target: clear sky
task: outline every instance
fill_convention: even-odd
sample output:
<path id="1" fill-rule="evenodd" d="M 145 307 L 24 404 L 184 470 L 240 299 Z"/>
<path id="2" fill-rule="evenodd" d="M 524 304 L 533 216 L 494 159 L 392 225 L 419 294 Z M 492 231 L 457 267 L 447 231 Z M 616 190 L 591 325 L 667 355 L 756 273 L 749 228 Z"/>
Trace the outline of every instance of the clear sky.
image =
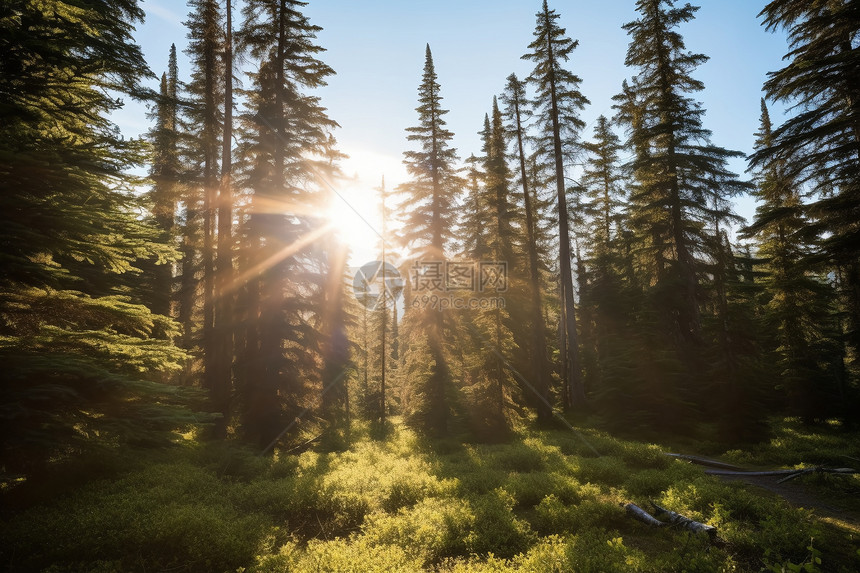
<path id="1" fill-rule="evenodd" d="M 480 151 L 478 132 L 494 95 L 500 93 L 511 71 L 523 78 L 530 72 L 530 63 L 520 59 L 531 40 L 541 0 L 310 0 L 305 10 L 311 22 L 324 28 L 317 40 L 327 50 L 321 58 L 338 73 L 320 93 L 331 117 L 342 126 L 336 134 L 342 150 L 352 157 L 344 163 L 344 172 L 359 176 L 356 181 L 337 184 L 341 192 L 368 219 L 375 221 L 372 190 L 385 174 L 387 187 L 405 179 L 401 153 L 409 147 L 404 129 L 416 124 L 417 89 L 423 69 L 425 44 L 430 44 L 447 114 L 448 127 L 456 134 L 453 143 L 462 159 Z M 760 112 L 759 102 L 767 72 L 780 68 L 787 49 L 784 35 L 767 33 L 756 17 L 765 0 L 699 0 L 697 18 L 680 29 L 689 50 L 711 56 L 695 75 L 707 88 L 696 96 L 706 107 L 705 126 L 713 131 L 713 143 L 747 153 L 751 152 Z M 568 65 L 582 80 L 581 90 L 592 102 L 582 115 L 588 126 L 581 136 L 590 139 L 595 119 L 601 114 L 612 115 L 612 96 L 618 92 L 622 81 L 634 73 L 623 65 L 629 40 L 621 25 L 636 18 L 634 0 L 550 0 L 550 7 L 558 12 L 569 36 L 580 41 Z M 183 22 L 189 10 L 182 1 L 145 0 L 146 22 L 135 34 L 150 65 L 159 76 L 166 67 L 169 44 L 174 42 L 181 52 L 187 43 Z M 345 229 L 364 225 L 343 204 L 336 211 L 357 258 L 372 258 L 373 233 Z M 140 106 L 131 105 L 115 117 L 124 133 L 134 137 L 150 128 Z M 754 208 L 751 199 L 738 201 L 737 212 L 750 218 Z M 180 75 L 185 78 L 190 70 L 180 55 Z M 740 160 L 733 165 L 741 174 L 746 166 Z M 771 111 L 774 122 L 780 122 L 781 111 Z"/>

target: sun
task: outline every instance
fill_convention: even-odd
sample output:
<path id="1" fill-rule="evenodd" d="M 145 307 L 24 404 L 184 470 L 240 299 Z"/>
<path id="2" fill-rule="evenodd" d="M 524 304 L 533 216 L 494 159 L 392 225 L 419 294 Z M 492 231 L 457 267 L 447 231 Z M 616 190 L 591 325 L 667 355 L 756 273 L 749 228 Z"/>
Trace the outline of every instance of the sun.
<path id="1" fill-rule="evenodd" d="M 336 233 L 350 249 L 350 266 L 359 266 L 369 261 L 376 260 L 380 257 L 383 231 L 379 189 L 384 176 L 386 189 L 391 190 L 399 183 L 405 179 L 405 171 L 399 159 L 370 151 L 345 148 L 344 152 L 350 156 L 342 162 L 342 172 L 348 176 L 334 184 L 325 213 L 325 217 Z M 397 226 L 396 219 L 385 222 L 389 232 Z"/>
<path id="2" fill-rule="evenodd" d="M 379 248 L 381 228 L 378 201 L 378 194 L 371 188 L 352 183 L 339 189 L 330 195 L 329 203 L 326 209 L 325 217 L 334 231 L 349 248 L 353 256 L 357 253 L 373 253 Z"/>

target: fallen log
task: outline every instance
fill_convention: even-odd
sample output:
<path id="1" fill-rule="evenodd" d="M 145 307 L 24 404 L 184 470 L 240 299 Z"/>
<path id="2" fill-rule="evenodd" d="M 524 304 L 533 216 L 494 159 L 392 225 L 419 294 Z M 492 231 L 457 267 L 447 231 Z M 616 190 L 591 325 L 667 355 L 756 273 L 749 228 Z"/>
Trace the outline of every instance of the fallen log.
<path id="1" fill-rule="evenodd" d="M 717 531 L 715 527 L 693 520 L 677 513 L 664 508 L 651 501 L 650 503 L 654 508 L 658 516 L 664 516 L 668 523 L 688 530 L 694 533 L 705 533 L 712 541 L 716 539 Z"/>
<path id="2" fill-rule="evenodd" d="M 778 470 L 756 471 L 741 471 L 719 470 L 705 470 L 704 474 L 711 475 L 738 476 L 767 476 L 790 475 L 798 472 L 800 470 L 793 469 L 791 470 Z"/>
<path id="3" fill-rule="evenodd" d="M 632 503 L 620 504 L 627 512 L 632 517 L 652 527 L 661 527 L 669 525 L 680 527 L 694 533 L 705 533 L 712 541 L 716 540 L 717 532 L 716 528 L 691 519 L 677 513 L 664 508 L 651 501 L 651 505 L 655 508 L 657 515 L 663 517 L 664 520 L 658 519 L 637 505 Z"/>
<path id="4" fill-rule="evenodd" d="M 673 453 L 664 453 L 664 455 L 678 459 L 688 461 L 695 464 L 727 470 L 740 471 L 744 471 L 744 468 L 719 461 L 697 456 Z"/>
<path id="5" fill-rule="evenodd" d="M 632 503 L 623 504 L 622 502 L 621 506 L 634 518 L 650 526 L 657 527 L 664 526 L 665 523 L 655 518 L 646 511 L 637 505 Z"/>
<path id="6" fill-rule="evenodd" d="M 709 475 L 749 477 L 772 476 L 787 476 L 781 479 L 776 482 L 781 483 L 795 479 L 803 475 L 807 475 L 813 473 L 825 473 L 847 475 L 852 475 L 860 472 L 852 468 L 830 468 L 819 466 L 811 468 L 799 469 L 772 470 L 766 471 L 740 471 L 718 470 L 705 470 L 705 473 Z"/>

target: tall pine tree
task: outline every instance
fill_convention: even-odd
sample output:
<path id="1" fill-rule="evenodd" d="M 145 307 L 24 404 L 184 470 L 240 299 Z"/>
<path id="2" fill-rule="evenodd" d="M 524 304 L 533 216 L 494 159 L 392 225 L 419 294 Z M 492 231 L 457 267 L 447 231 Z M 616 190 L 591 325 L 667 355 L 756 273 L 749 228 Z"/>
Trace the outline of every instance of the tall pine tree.
<path id="1" fill-rule="evenodd" d="M 827 236 L 822 245 L 822 252 L 843 278 L 842 295 L 846 302 L 848 326 L 845 338 L 853 352 L 854 362 L 860 355 L 860 209 L 860 88 L 860 51 L 857 46 L 860 27 L 857 2 L 853 0 L 771 0 L 760 13 L 767 30 L 787 30 L 790 51 L 784 56 L 788 63 L 783 69 L 771 73 L 764 87 L 769 99 L 793 106 L 797 112 L 774 130 L 770 144 L 758 150 L 752 157 L 753 166 L 761 166 L 774 159 L 784 163 L 785 174 L 801 184 L 809 183 L 816 191 L 810 210 L 815 231 Z"/>
<path id="2" fill-rule="evenodd" d="M 651 415 L 676 424 L 683 423 L 683 400 L 707 399 L 708 386 L 701 384 L 705 346 L 700 313 L 704 294 L 701 283 L 712 261 L 706 227 L 708 222 L 728 220 L 732 217 L 727 199 L 747 189 L 727 167 L 728 160 L 743 154 L 714 146 L 710 141 L 710 131 L 702 126 L 705 109 L 689 95 L 705 88 L 691 74 L 708 57 L 687 51 L 682 37 L 675 28 L 693 19 L 697 8 L 687 4 L 677 8 L 671 0 L 639 0 L 636 5 L 640 18 L 623 26 L 631 38 L 625 62 L 639 71 L 617 99 L 620 119 L 627 124 L 630 145 L 636 154 L 631 164 L 634 187 L 631 199 L 631 229 L 643 245 L 650 273 L 644 277 L 649 302 L 640 316 L 651 333 L 646 337 L 655 368 L 648 383 L 637 385 L 647 398 L 638 401 L 641 408 L 650 400 Z M 658 413 L 662 409 L 674 413 L 670 416 Z"/>
<path id="3" fill-rule="evenodd" d="M 241 31 L 237 34 L 241 48 L 256 62 L 255 71 L 249 73 L 250 89 L 245 91 L 244 140 L 241 148 L 243 177 L 242 184 L 251 196 L 250 213 L 242 243 L 240 281 L 246 284 L 242 302 L 244 321 L 241 375 L 237 388 L 241 402 L 241 424 L 246 438 L 265 447 L 275 442 L 304 409 L 318 409 L 322 392 L 327 388 L 321 363 L 326 350 L 341 352 L 329 319 L 335 320 L 335 308 L 326 309 L 324 304 L 340 305 L 340 294 L 327 289 L 331 273 L 342 276 L 330 263 L 329 255 L 334 255 L 325 238 L 331 231 L 320 218 L 314 216 L 328 200 L 321 183 L 332 175 L 330 131 L 338 125 L 328 117 L 313 90 L 324 85 L 334 71 L 317 57 L 323 49 L 314 42 L 319 29 L 301 12 L 306 3 L 293 0 L 251 0 L 244 4 Z"/>
<path id="4" fill-rule="evenodd" d="M 465 336 L 472 341 L 465 353 L 469 369 L 469 379 L 466 388 L 469 400 L 471 424 L 477 435 L 484 439 L 499 440 L 508 435 L 515 414 L 513 397 L 516 384 L 509 366 L 517 347 L 516 335 L 521 332 L 506 305 L 514 292 L 522 293 L 522 282 L 516 281 L 517 288 L 512 288 L 515 269 L 519 269 L 519 247 L 514 226 L 517 210 L 510 188 L 511 175 L 507 162 L 507 140 L 501 112 L 495 97 L 492 106 L 492 121 L 487 115 L 483 132 L 482 185 L 471 191 L 477 195 L 468 200 L 482 207 L 475 218 L 480 223 L 472 226 L 471 231 L 479 236 L 467 242 L 482 249 L 464 253 L 466 259 L 480 265 L 481 261 L 493 261 L 504 262 L 509 270 L 507 280 L 504 306 L 496 302 L 478 310 L 471 309 L 459 314 L 466 329 Z"/>
<path id="5" fill-rule="evenodd" d="M 514 145 L 514 155 L 518 169 L 518 178 L 522 191 L 521 205 L 524 217 L 523 223 L 525 260 L 527 261 L 528 287 L 526 294 L 529 311 L 527 322 L 531 335 L 525 362 L 530 367 L 525 370 L 538 396 L 534 402 L 544 418 L 548 417 L 548 405 L 542 402 L 549 396 L 550 372 L 546 347 L 546 325 L 543 314 L 543 296 L 541 256 L 538 239 L 539 229 L 539 212 L 534 189 L 530 184 L 525 143 L 527 139 L 526 127 L 532 116 L 529 101 L 526 96 L 526 83 L 519 80 L 515 74 L 511 74 L 507 79 L 505 90 L 501 96 L 507 133 Z M 529 399 L 534 397 L 528 392 Z"/>
<path id="6" fill-rule="evenodd" d="M 150 135 L 153 147 L 153 153 L 150 174 L 153 184 L 151 196 L 153 214 L 157 227 L 161 232 L 160 241 L 169 245 L 174 242 L 177 205 L 180 197 L 180 179 L 183 168 L 179 154 L 178 93 L 178 68 L 175 44 L 170 47 L 168 71 L 162 75 L 159 96 L 156 101 L 154 113 L 155 126 Z M 152 311 L 167 316 L 172 315 L 173 289 L 173 264 L 161 264 L 153 266 L 152 297 Z"/>
<path id="7" fill-rule="evenodd" d="M 221 150 L 220 179 L 217 198 L 217 251 L 215 265 L 213 324 L 209 351 L 215 353 L 207 363 L 206 382 L 214 408 L 222 416 L 215 433 L 218 437 L 225 437 L 231 418 L 232 409 L 234 338 L 236 328 L 234 312 L 233 237 L 233 68 L 232 1 L 226 0 L 225 9 L 225 31 L 222 55 L 224 105 Z"/>
<path id="8" fill-rule="evenodd" d="M 223 101 L 223 63 L 219 56 L 223 46 L 223 15 L 218 0 L 191 0 L 189 16 L 187 22 L 189 43 L 186 51 L 192 67 L 188 91 L 187 119 L 189 127 L 185 143 L 188 164 L 185 205 L 179 304 L 179 319 L 183 326 L 183 346 L 202 358 L 203 372 L 211 371 L 215 353 L 213 348 L 214 294 L 215 208 L 217 203 L 220 142 L 222 128 L 220 107 Z M 202 297 L 202 310 L 197 302 Z"/>
<path id="9" fill-rule="evenodd" d="M 765 262 L 765 275 L 762 281 L 767 299 L 765 319 L 770 332 L 774 333 L 774 351 L 777 357 L 779 385 L 786 389 L 791 409 L 809 421 L 825 412 L 828 385 L 832 387 L 832 375 L 828 380 L 823 342 L 825 325 L 828 321 L 830 287 L 814 275 L 811 261 L 814 245 L 809 234 L 809 227 L 800 193 L 800 186 L 792 173 L 791 159 L 774 158 L 764 163 L 757 171 L 757 193 L 760 203 L 753 223 L 744 230 L 744 235 L 758 239 L 758 257 Z M 769 149 L 773 144 L 773 129 L 766 103 L 762 100 L 761 126 L 756 135 L 756 150 Z"/>
<path id="10" fill-rule="evenodd" d="M 586 404 L 578 348 L 575 296 L 573 285 L 571 239 L 565 180 L 565 161 L 569 161 L 578 149 L 578 133 L 585 125 L 578 115 L 588 102 L 578 89 L 582 80 L 563 66 L 579 43 L 566 36 L 566 30 L 558 25 L 559 16 L 544 0 L 542 9 L 536 16 L 535 40 L 528 46 L 531 51 L 522 57 L 535 63 L 535 67 L 528 79 L 534 86 L 536 93 L 537 116 L 539 121 L 538 151 L 554 167 L 553 174 L 557 201 L 561 314 L 562 343 L 561 348 L 564 408 L 580 408 Z M 539 419 L 546 420 L 551 416 L 548 406 L 539 407 Z"/>
<path id="11" fill-rule="evenodd" d="M 457 159 L 456 150 L 449 145 L 453 135 L 445 126 L 444 116 L 448 111 L 441 108 L 440 89 L 429 45 L 426 46 L 423 76 L 419 87 L 418 126 L 407 128 L 409 141 L 417 143 L 420 149 L 404 152 L 404 162 L 411 179 L 397 188 L 403 199 L 400 207 L 406 214 L 403 241 L 412 251 L 416 260 L 442 264 L 452 239 L 455 199 L 462 185 L 455 163 Z M 442 435 L 448 432 L 449 407 L 448 394 L 451 377 L 446 356 L 444 340 L 445 319 L 442 310 L 427 307 L 420 309 L 409 309 L 411 332 L 404 331 L 404 336 L 424 341 L 409 345 L 413 353 L 426 353 L 424 359 L 417 359 L 417 355 L 406 359 L 407 365 L 420 366 L 420 370 L 406 372 L 414 387 L 411 393 L 413 400 L 410 413 L 417 424 L 432 434 Z"/>

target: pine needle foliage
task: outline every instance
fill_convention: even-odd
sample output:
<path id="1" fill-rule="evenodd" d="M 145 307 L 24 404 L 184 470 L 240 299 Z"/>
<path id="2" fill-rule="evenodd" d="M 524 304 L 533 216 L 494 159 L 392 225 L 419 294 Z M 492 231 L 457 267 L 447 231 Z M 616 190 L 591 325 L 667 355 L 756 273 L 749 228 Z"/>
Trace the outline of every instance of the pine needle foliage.
<path id="1" fill-rule="evenodd" d="M 847 319 L 844 340 L 850 348 L 855 368 L 860 349 L 860 267 L 857 259 L 860 252 L 860 178 L 857 166 L 860 161 L 860 100 L 857 89 L 860 73 L 860 52 L 857 47 L 860 36 L 860 8 L 855 0 L 824 1 L 774 0 L 767 3 L 759 15 L 768 31 L 781 30 L 787 32 L 789 47 L 784 68 L 770 73 L 764 86 L 768 99 L 789 105 L 795 113 L 774 129 L 770 143 L 756 150 L 751 159 L 753 167 L 761 168 L 773 161 L 782 161 L 785 174 L 801 185 L 808 185 L 811 200 L 808 209 L 811 231 L 824 238 L 818 253 L 842 274 L 840 292 Z"/>
<path id="2" fill-rule="evenodd" d="M 240 119 L 242 136 L 236 180 L 250 198 L 242 239 L 239 274 L 245 287 L 238 305 L 243 309 L 243 342 L 237 386 L 242 432 L 248 440 L 265 448 L 305 409 L 318 410 L 328 385 L 342 383 L 333 364 L 325 364 L 326 356 L 345 367 L 342 306 L 343 252 L 325 237 L 332 232 L 316 214 L 330 201 L 325 183 L 337 174 L 335 142 L 330 133 L 338 124 L 328 117 L 315 91 L 335 72 L 318 57 L 323 50 L 315 40 L 320 29 L 301 12 L 307 3 L 291 0 L 255 0 L 244 3 L 242 23 L 236 37 L 239 49 L 256 63 L 249 75 L 249 88 L 241 92 L 245 99 L 245 110 Z"/>
<path id="3" fill-rule="evenodd" d="M 412 251 L 414 260 L 443 264 L 452 245 L 456 200 L 463 183 L 456 165 L 457 153 L 449 144 L 454 134 L 448 130 L 443 116 L 448 112 L 441 107 L 442 98 L 431 51 L 427 44 L 423 72 L 418 91 L 418 125 L 407 128 L 408 140 L 415 143 L 419 149 L 404 151 L 404 160 L 410 180 L 396 188 L 402 199 L 399 208 L 406 213 L 401 241 Z M 446 336 L 445 313 L 439 308 L 426 307 L 417 309 L 407 306 L 402 332 L 411 356 L 404 353 L 405 365 L 404 374 L 412 386 L 408 393 L 414 399 L 406 405 L 406 414 L 415 425 L 433 435 L 446 435 L 450 413 L 451 376 L 444 340 Z M 415 360 L 419 352 L 425 356 L 420 368 Z M 426 294 L 439 295 L 444 293 L 435 292 Z"/>
<path id="4" fill-rule="evenodd" d="M 145 158 L 143 141 L 123 139 L 107 116 L 122 106 L 121 95 L 140 99 L 151 95 L 140 82 L 152 75 L 130 33 L 143 14 L 136 2 L 118 0 L 77 2 L 19 2 L 4 7 L 0 23 L 0 96 L 3 119 L 0 126 L 0 240 L 4 273 L 0 283 L 0 349 L 4 364 L 0 394 L 0 419 L 4 436 L 2 462 L 5 472 L 30 472 L 88 448 L 169 441 L 173 431 L 191 423 L 194 417 L 181 406 L 188 403 L 188 392 L 160 383 L 181 365 L 184 355 L 170 341 L 177 333 L 176 324 L 141 304 L 141 291 L 131 286 L 146 260 L 164 265 L 175 259 L 173 248 L 160 242 L 151 221 L 138 215 L 150 207 L 133 189 L 140 182 L 125 173 Z"/>

